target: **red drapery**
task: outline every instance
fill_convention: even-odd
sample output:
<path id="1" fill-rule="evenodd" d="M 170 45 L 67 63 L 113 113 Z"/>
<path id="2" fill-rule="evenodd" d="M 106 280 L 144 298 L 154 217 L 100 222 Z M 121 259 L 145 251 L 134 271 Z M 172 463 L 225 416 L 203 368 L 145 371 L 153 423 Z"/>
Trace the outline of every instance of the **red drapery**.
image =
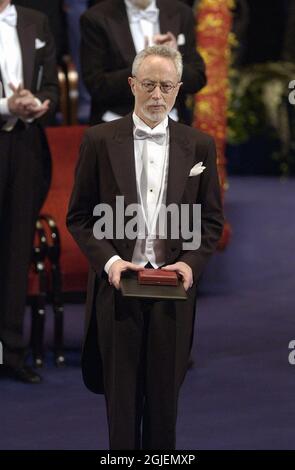
<path id="1" fill-rule="evenodd" d="M 196 100 L 194 126 L 208 133 L 214 137 L 217 149 L 217 160 L 218 170 L 222 192 L 224 198 L 224 192 L 227 188 L 225 149 L 227 120 L 226 116 L 229 93 L 229 86 L 230 46 L 233 40 L 231 31 L 232 23 L 232 15 L 231 10 L 234 5 L 234 0 L 200 0 L 196 13 L 197 17 L 197 25 L 196 29 L 198 49 L 206 63 L 207 83 L 206 87 L 196 95 Z M 222 240 L 220 244 L 222 247 L 227 244 L 230 233 L 230 229 L 228 224 L 226 224 Z"/>

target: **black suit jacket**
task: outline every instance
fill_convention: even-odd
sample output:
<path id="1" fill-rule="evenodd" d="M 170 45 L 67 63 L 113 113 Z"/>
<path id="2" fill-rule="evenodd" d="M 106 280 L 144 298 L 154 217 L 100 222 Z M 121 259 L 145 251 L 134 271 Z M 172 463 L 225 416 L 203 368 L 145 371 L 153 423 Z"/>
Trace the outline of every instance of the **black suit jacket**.
<path id="1" fill-rule="evenodd" d="M 13 3 L 20 6 L 33 9 L 41 12 L 45 14 L 48 18 L 52 33 L 55 41 L 56 49 L 56 53 L 57 61 L 61 63 L 62 56 L 66 51 L 66 43 L 67 39 L 64 33 L 65 25 L 65 14 L 63 10 L 63 0 L 13 0 L 12 4 Z"/>
<path id="2" fill-rule="evenodd" d="M 82 75 L 92 99 L 92 105 L 90 123 L 95 124 L 101 122 L 101 117 L 107 109 L 121 115 L 125 115 L 133 109 L 134 99 L 127 80 L 131 73 L 132 62 L 136 54 L 132 37 L 129 26 L 124 0 L 108 0 L 97 4 L 84 13 L 81 18 L 81 57 Z M 160 11 L 159 21 L 161 33 L 172 32 L 176 37 L 180 34 L 185 35 L 185 44 L 178 48 L 183 57 L 184 68 L 182 77 L 183 85 L 180 90 L 176 103 L 179 115 L 181 121 L 190 124 L 191 116 L 187 111 L 185 104 L 185 98 L 187 94 L 196 93 L 206 84 L 205 67 L 202 58 L 196 51 L 195 34 L 195 22 L 192 11 L 187 5 L 175 0 L 157 0 L 157 5 Z"/>
<path id="3" fill-rule="evenodd" d="M 18 16 L 17 25 L 17 29 L 21 50 L 23 65 L 23 71 L 24 87 L 32 92 L 42 102 L 50 98 L 50 112 L 54 111 L 57 105 L 59 96 L 55 52 L 54 40 L 50 31 L 47 16 L 34 10 L 16 6 Z M 43 160 L 44 175 L 41 183 L 43 187 L 42 196 L 43 200 L 49 187 L 51 168 L 49 151 L 42 125 L 47 122 L 45 117 L 37 120 L 27 126 L 35 128 L 35 132 L 40 133 L 43 141 L 43 155 L 40 156 Z M 36 46 L 36 38 L 46 45 L 37 49 Z M 4 117 L 0 115 L 0 129 L 5 122 Z M 0 82 L 1 80 L 1 69 L 0 71 Z"/>
<path id="4" fill-rule="evenodd" d="M 110 257 L 117 254 L 126 260 L 131 261 L 136 240 L 120 239 L 98 241 L 93 235 L 93 227 L 96 219 L 93 215 L 93 209 L 99 203 L 107 203 L 115 208 L 115 195 L 125 196 L 125 204 L 137 203 L 137 198 L 132 116 L 129 115 L 119 120 L 93 127 L 87 130 L 82 146 L 67 218 L 67 225 L 75 240 L 90 262 L 89 282 L 87 294 L 85 343 L 82 364 L 85 383 L 94 392 L 102 391 L 102 382 L 97 341 L 96 315 L 92 315 L 95 299 L 98 303 L 99 309 L 111 312 L 115 309 L 116 295 L 115 289 L 109 285 L 104 270 L 105 264 Z M 200 249 L 191 251 L 183 251 L 181 239 L 177 240 L 169 238 L 165 242 L 166 264 L 177 261 L 185 261 L 193 270 L 195 285 L 209 256 L 213 251 L 221 234 L 223 223 L 222 207 L 216 165 L 215 143 L 211 137 L 195 129 L 169 119 L 170 138 L 168 183 L 166 204 L 189 204 L 200 203 L 202 207 L 202 236 Z M 189 177 L 190 169 L 201 160 L 206 168 L 203 173 L 197 176 Z M 186 308 L 194 309 L 195 288 L 190 290 L 189 299 L 186 303 Z M 184 307 L 178 303 L 175 308 L 181 312 Z"/>

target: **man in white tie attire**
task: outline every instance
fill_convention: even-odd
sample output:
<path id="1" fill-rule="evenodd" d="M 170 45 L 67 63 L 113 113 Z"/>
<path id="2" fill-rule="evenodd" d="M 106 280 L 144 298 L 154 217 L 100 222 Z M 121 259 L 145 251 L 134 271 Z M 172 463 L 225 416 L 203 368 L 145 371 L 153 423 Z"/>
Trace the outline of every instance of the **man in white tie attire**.
<path id="1" fill-rule="evenodd" d="M 205 66 L 203 61 L 196 49 L 195 19 L 191 8 L 177 0 L 106 0 L 98 3 L 81 16 L 81 63 L 83 80 L 91 96 L 91 110 L 90 123 L 107 122 L 125 115 L 133 110 L 133 99 L 127 80 L 131 73 L 132 62 L 136 54 L 146 47 L 154 45 L 166 45 L 180 52 L 183 58 L 183 85 L 179 92 L 175 105 L 170 112 L 170 116 L 175 120 L 188 124 L 192 122 L 193 112 L 186 107 L 186 95 L 197 93 L 206 83 Z"/>
<path id="2" fill-rule="evenodd" d="M 185 376 L 192 341 L 196 300 L 196 285 L 208 257 L 214 250 L 222 231 L 223 219 L 214 142 L 211 137 L 189 126 L 176 122 L 168 117 L 182 85 L 182 60 L 179 51 L 165 46 L 154 46 L 143 50 L 136 56 L 128 82 L 135 99 L 134 111 L 123 118 L 88 128 L 82 145 L 67 217 L 68 228 L 90 263 L 87 297 L 85 339 L 82 359 L 83 381 L 92 392 L 105 394 L 109 429 L 110 449 L 174 449 L 176 444 L 176 422 L 179 391 Z M 153 268 L 177 272 L 180 276 L 188 299 L 182 302 L 171 300 L 142 300 L 121 296 L 120 283 L 122 273 L 129 270 L 137 272 L 147 265 Z M 98 218 L 94 216 L 94 208 L 99 204 L 107 204 L 114 209 L 112 224 L 123 214 L 117 214 L 115 202 L 117 196 L 124 197 L 124 211 L 137 203 L 144 214 L 145 226 L 143 239 L 139 227 L 135 238 L 129 237 L 126 228 L 130 217 L 125 219 L 125 231 L 123 238 L 114 236 L 97 239 L 94 229 Z M 169 207 L 173 203 L 178 209 L 184 204 L 190 209 L 188 225 L 192 223 L 192 209 L 195 204 L 201 204 L 201 234 L 199 247 L 185 247 L 183 233 L 178 238 L 172 237 L 170 226 L 165 237 L 161 237 L 155 228 L 161 206 Z M 185 228 L 182 219 L 179 228 Z"/>
<path id="3" fill-rule="evenodd" d="M 38 12 L 21 7 L 16 7 L 8 0 L 0 0 L 0 178 L 0 339 L 3 345 L 4 364 L 1 368 L 0 372 L 27 383 L 40 383 L 41 379 L 25 362 L 27 352 L 23 338 L 23 323 L 27 289 L 27 280 L 31 257 L 35 222 L 40 208 L 48 190 L 50 179 L 50 155 L 45 135 L 40 120 L 57 106 L 58 90 L 54 42 L 45 16 Z"/>

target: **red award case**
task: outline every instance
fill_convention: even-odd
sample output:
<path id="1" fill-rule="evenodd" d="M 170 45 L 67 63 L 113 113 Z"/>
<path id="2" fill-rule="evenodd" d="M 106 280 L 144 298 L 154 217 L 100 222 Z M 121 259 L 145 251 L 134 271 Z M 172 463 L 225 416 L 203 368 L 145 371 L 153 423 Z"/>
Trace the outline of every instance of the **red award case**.
<path id="1" fill-rule="evenodd" d="M 174 286 L 178 286 L 178 277 L 175 271 L 167 271 L 159 269 L 145 269 L 138 272 L 138 283 L 142 285 L 153 285 Z"/>

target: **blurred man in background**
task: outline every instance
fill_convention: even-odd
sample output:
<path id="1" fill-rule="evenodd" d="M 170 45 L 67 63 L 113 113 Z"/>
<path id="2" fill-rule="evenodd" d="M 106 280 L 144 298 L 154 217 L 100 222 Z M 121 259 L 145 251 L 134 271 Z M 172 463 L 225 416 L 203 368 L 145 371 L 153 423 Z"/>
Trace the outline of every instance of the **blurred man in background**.
<path id="1" fill-rule="evenodd" d="M 56 55 L 58 63 L 61 63 L 63 54 L 65 53 L 67 48 L 65 31 L 65 16 L 63 10 L 63 0 L 12 0 L 12 4 L 29 8 L 39 11 L 43 13 L 47 16 L 52 34 L 54 38 L 56 51 Z"/>
<path id="2" fill-rule="evenodd" d="M 50 181 L 50 155 L 45 135 L 39 120 L 56 107 L 58 100 L 58 89 L 55 46 L 46 16 L 36 11 L 12 5 L 9 0 L 0 0 L 0 339 L 3 345 L 4 364 L 0 371 L 28 383 L 40 383 L 41 377 L 25 364 L 26 351 L 23 340 L 23 323 L 26 298 L 28 272 L 30 264 L 35 221 L 48 190 Z"/>
<path id="3" fill-rule="evenodd" d="M 163 0 L 109 0 L 100 2 L 88 10 L 81 18 L 81 53 L 82 75 L 91 96 L 92 104 L 90 123 L 94 124 L 119 118 L 132 110 L 133 102 L 132 95 L 127 80 L 131 73 L 131 65 L 136 54 L 147 46 L 156 45 L 167 45 L 177 50 L 182 54 L 184 66 L 183 79 L 183 86 L 179 93 L 175 106 L 171 114 L 171 118 L 190 124 L 192 119 L 192 113 L 186 108 L 186 96 L 197 92 L 205 85 L 206 81 L 204 62 L 196 50 L 195 33 L 195 19 L 191 8 L 179 1 Z"/>

